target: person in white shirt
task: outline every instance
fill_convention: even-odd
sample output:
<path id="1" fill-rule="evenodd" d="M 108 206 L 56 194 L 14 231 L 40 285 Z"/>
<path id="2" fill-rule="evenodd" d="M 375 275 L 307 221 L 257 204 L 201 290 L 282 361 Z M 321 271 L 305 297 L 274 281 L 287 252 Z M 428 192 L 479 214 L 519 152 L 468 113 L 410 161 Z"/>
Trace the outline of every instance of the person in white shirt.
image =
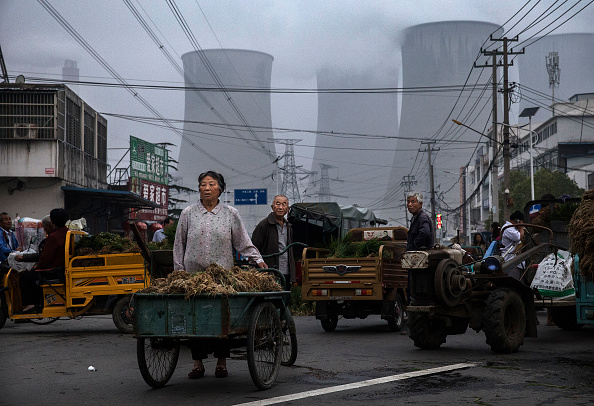
<path id="1" fill-rule="evenodd" d="M 510 220 L 506 222 L 502 228 L 504 230 L 501 238 L 501 242 L 503 246 L 501 252 L 504 257 L 504 261 L 508 261 L 515 257 L 515 251 L 524 236 L 525 226 L 517 225 L 524 222 L 524 216 L 522 212 L 516 211 L 510 216 Z M 507 270 L 508 275 L 520 280 L 524 271 L 524 263 L 520 263 L 517 267 Z"/>

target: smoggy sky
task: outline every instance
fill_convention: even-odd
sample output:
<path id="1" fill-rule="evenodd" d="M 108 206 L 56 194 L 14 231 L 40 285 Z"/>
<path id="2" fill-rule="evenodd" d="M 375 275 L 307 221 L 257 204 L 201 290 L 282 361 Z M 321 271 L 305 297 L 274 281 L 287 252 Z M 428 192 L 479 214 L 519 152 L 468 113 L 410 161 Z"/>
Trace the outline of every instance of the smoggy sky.
<path id="1" fill-rule="evenodd" d="M 475 20 L 502 24 L 527 3 L 523 0 L 494 1 L 488 0 L 448 1 L 415 0 L 381 1 L 215 0 L 201 1 L 179 0 L 174 2 L 185 18 L 201 48 L 235 48 L 261 51 L 273 55 L 272 88 L 316 88 L 316 69 L 323 67 L 336 67 L 357 72 L 394 66 L 399 69 L 399 42 L 403 29 L 412 25 L 444 20 Z M 183 86 L 183 79 L 158 49 L 122 0 L 79 1 L 65 0 L 49 2 L 63 17 L 119 75 L 131 83 Z M 1 0 L 0 5 L 0 42 L 11 82 L 15 75 L 59 79 L 65 58 L 77 61 L 82 81 L 114 82 L 108 72 L 36 1 Z M 194 49 L 165 1 L 131 1 L 174 58 L 181 66 L 181 55 Z M 272 94 L 272 118 L 274 127 L 315 130 L 317 115 L 317 94 Z M 151 115 L 126 89 L 111 87 L 79 86 L 71 86 L 92 107 L 99 112 L 144 116 Z M 130 134 L 153 142 L 171 142 L 179 146 L 180 137 L 167 129 L 107 116 L 108 122 L 108 148 L 127 147 Z M 152 90 L 140 89 L 139 93 L 166 118 L 183 119 L 184 92 L 179 90 Z M 594 19 L 594 6 L 590 6 L 553 33 L 591 32 Z M 304 139 L 295 149 L 297 164 L 308 165 L 316 136 L 300 133 L 294 137 Z M 559 17 L 561 22 L 590 2 L 571 0 L 548 19 L 547 24 Z M 539 3 L 532 13 L 514 27 L 515 20 L 505 26 L 513 37 L 546 9 Z M 113 149 L 109 151 L 110 164 L 115 164 L 125 151 Z M 562 17 L 563 12 L 576 3 L 580 3 Z M 524 12 L 538 2 L 530 1 Z M 176 158 L 178 150 L 174 146 L 172 156 Z M 528 37 L 534 30 L 521 34 Z M 284 132 L 283 138 L 292 137 Z"/>

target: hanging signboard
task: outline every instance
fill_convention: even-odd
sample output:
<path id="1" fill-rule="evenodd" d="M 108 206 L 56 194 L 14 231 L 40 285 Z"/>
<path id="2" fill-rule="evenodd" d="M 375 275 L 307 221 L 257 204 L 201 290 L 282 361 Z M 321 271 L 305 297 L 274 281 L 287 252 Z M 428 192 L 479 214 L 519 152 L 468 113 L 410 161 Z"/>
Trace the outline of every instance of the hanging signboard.
<path id="1" fill-rule="evenodd" d="M 168 150 L 132 136 L 130 138 L 130 175 L 129 184 L 131 192 L 140 196 L 145 199 L 157 204 L 159 207 L 151 210 L 147 209 L 138 210 L 130 214 L 130 218 L 139 220 L 150 221 L 162 221 L 167 217 L 168 211 Z"/>
<path id="2" fill-rule="evenodd" d="M 148 181 L 168 185 L 168 150 L 130 135 L 130 177 L 143 179 Z"/>
<path id="3" fill-rule="evenodd" d="M 133 219 L 147 221 L 162 221 L 167 217 L 168 211 L 168 187 L 169 186 L 136 178 L 130 178 L 130 191 L 135 194 L 160 206 L 154 209 L 143 209 L 130 213 L 130 218 Z"/>

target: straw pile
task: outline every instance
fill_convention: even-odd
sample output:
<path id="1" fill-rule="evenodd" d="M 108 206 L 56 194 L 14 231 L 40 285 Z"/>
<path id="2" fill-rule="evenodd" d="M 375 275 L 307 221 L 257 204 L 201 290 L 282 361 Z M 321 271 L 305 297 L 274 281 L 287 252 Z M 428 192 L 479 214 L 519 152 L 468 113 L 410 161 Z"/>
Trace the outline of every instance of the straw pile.
<path id="1" fill-rule="evenodd" d="M 588 279 L 594 280 L 594 188 L 583 195 L 582 201 L 573 216 L 569 224 L 569 234 L 572 253 L 579 255 L 579 262 L 581 274 Z"/>
<path id="2" fill-rule="evenodd" d="M 187 299 L 199 294 L 203 294 L 214 295 L 218 294 L 229 295 L 239 292 L 258 292 L 281 291 L 283 290 L 273 274 L 250 269 L 246 270 L 236 266 L 228 270 L 216 264 L 212 264 L 203 271 L 196 273 L 190 273 L 180 270 L 174 271 L 165 278 L 160 278 L 153 280 L 151 286 L 138 291 L 138 293 L 179 294 L 184 294 Z"/>

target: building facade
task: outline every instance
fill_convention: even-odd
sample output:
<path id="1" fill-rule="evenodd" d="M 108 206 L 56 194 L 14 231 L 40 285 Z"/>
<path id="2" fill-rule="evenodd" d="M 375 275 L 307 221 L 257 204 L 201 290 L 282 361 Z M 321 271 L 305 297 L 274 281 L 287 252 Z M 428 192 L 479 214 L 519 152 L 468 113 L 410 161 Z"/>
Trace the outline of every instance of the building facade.
<path id="1" fill-rule="evenodd" d="M 512 126 L 510 166 L 512 170 L 521 170 L 528 174 L 530 173 L 530 135 L 532 135 L 533 147 L 533 167 L 535 172 L 542 168 L 567 174 L 581 188 L 588 190 L 594 188 L 594 93 L 573 95 L 567 103 L 556 103 L 552 105 L 555 115 L 540 123 L 532 123 L 532 131 L 526 126 Z M 488 145 L 477 151 L 472 164 L 462 169 L 466 179 L 463 194 L 467 198 L 461 199 L 462 203 L 469 198 L 468 204 L 465 234 L 470 235 L 475 232 L 486 231 L 484 227 L 486 221 L 492 219 L 492 207 L 499 202 L 494 202 L 492 198 L 489 170 L 492 159 L 492 149 Z M 500 155 L 498 162 L 499 191 L 502 191 L 503 173 L 503 159 Z M 501 137 L 501 126 L 498 133 Z M 536 200 L 542 196 L 535 196 Z"/>
<path id="2" fill-rule="evenodd" d="M 5 211 L 14 216 L 40 218 L 56 207 L 64 207 L 65 199 L 61 186 L 72 186 L 84 188 L 106 188 L 107 158 L 107 121 L 66 86 L 62 85 L 0 84 L 0 178 L 2 201 L 1 211 Z"/>

